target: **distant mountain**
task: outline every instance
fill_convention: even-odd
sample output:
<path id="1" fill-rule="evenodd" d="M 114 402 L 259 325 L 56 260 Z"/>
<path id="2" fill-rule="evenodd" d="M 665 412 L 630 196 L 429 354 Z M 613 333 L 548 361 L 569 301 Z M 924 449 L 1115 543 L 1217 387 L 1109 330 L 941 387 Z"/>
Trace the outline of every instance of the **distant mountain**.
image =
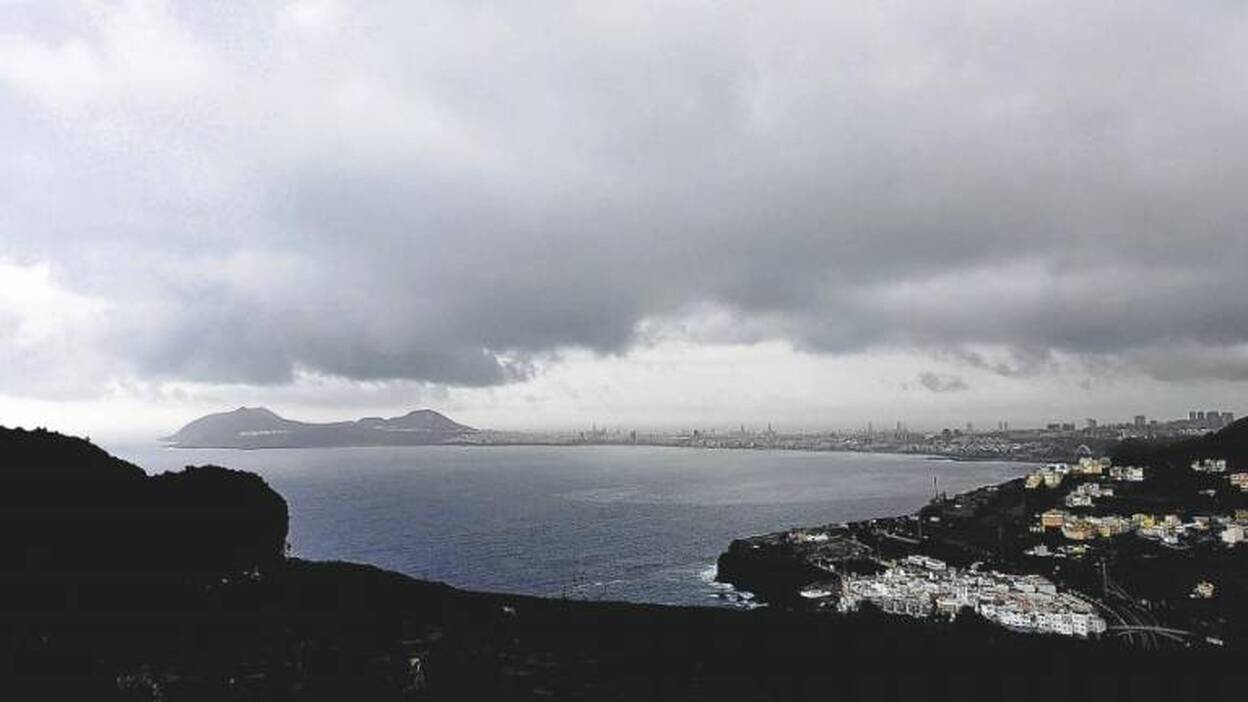
<path id="1" fill-rule="evenodd" d="M 478 430 L 454 421 L 436 411 L 425 409 L 413 411 L 399 417 L 388 418 L 370 417 L 353 421 L 326 423 L 310 423 L 286 419 L 266 408 L 241 407 L 233 411 L 208 415 L 192 421 L 162 441 L 179 448 L 242 448 L 247 449 L 276 448 L 436 444 L 452 442 Z"/>

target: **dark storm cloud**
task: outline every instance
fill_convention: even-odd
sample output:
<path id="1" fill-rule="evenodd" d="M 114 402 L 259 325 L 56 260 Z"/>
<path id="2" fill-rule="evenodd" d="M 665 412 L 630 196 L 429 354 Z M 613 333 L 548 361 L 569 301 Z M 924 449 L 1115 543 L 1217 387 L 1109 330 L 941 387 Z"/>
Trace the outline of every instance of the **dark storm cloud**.
<path id="1" fill-rule="evenodd" d="M 296 366 L 363 380 L 403 378 L 486 386 L 528 376 L 536 362 L 571 346 L 621 354 L 636 343 L 638 325 L 713 306 L 736 321 L 703 339 L 785 338 L 807 351 L 839 353 L 880 347 L 922 349 L 1012 377 L 1040 372 L 1057 352 L 1134 367 L 1164 378 L 1243 377 L 1248 307 L 1239 303 L 1248 213 L 1241 185 L 1248 180 L 1248 10 L 1237 4 L 1132 3 L 1128 5 L 971 3 L 668 3 L 648 5 L 516 3 L 277 3 L 235 12 L 206 10 L 201 3 L 132 2 L 79 15 L 24 5 L 0 42 L 0 146 L 15 156 L 0 174 L 0 250 L 53 262 L 79 292 L 112 301 L 120 318 L 110 346 L 147 375 L 215 381 L 286 382 Z M 957 383 L 924 372 L 919 381 L 933 391 L 957 390 Z M 977 346 L 1003 348 L 1009 359 L 985 359 Z"/>

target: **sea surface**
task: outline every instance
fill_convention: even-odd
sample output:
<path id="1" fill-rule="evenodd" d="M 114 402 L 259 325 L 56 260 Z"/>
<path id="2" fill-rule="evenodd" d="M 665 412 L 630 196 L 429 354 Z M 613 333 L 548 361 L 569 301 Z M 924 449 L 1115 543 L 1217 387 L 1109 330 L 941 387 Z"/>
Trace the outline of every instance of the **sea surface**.
<path id="1" fill-rule="evenodd" d="M 934 476 L 940 489 L 951 493 L 1023 475 L 1029 466 L 1021 463 L 944 461 L 906 455 L 750 450 L 716 450 L 652 447 L 454 447 L 450 446 L 259 450 L 173 449 L 153 446 L 109 446 L 111 452 L 157 473 L 189 465 L 214 464 L 256 472 L 287 499 L 291 513 L 291 541 L 296 555 L 310 559 L 362 562 L 468 589 L 584 599 L 702 605 L 742 605 L 743 595 L 713 581 L 715 560 L 734 538 L 784 529 L 913 512 L 932 496 Z"/>

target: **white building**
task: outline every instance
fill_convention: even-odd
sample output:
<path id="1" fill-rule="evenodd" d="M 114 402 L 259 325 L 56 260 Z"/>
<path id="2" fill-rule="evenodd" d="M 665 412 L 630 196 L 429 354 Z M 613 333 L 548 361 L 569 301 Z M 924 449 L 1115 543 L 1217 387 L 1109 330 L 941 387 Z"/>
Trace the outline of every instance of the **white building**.
<path id="1" fill-rule="evenodd" d="M 1069 594 L 1059 593 L 1055 585 L 1046 578 L 1036 575 L 1021 576 L 992 571 L 975 572 L 949 567 L 939 561 L 941 568 L 930 568 L 926 557 L 913 556 L 877 575 L 844 577 L 838 609 L 852 612 L 864 601 L 871 601 L 886 612 L 915 617 L 927 617 L 937 613 L 952 617 L 964 607 L 971 608 L 990 621 L 1019 630 L 1053 634 L 1087 636 L 1104 630 L 1104 623 L 1089 604 Z"/>
<path id="2" fill-rule="evenodd" d="M 1245 536 L 1244 527 L 1238 524 L 1232 523 L 1221 533 L 1220 538 L 1225 544 L 1233 546 L 1245 540 Z"/>
<path id="3" fill-rule="evenodd" d="M 1225 472 L 1227 467 L 1227 463 L 1225 459 L 1200 459 L 1192 462 L 1191 469 L 1196 472 L 1219 473 Z"/>

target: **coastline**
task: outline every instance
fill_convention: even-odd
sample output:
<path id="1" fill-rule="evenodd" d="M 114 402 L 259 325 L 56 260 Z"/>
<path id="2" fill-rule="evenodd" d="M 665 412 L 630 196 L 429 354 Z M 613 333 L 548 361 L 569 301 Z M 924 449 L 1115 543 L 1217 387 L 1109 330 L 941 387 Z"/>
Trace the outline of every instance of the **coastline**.
<path id="1" fill-rule="evenodd" d="M 632 443 L 606 443 L 539 441 L 481 442 L 450 441 L 433 443 L 387 444 L 367 443 L 347 443 L 331 445 L 285 445 L 263 446 L 213 445 L 181 445 L 173 443 L 163 443 L 151 444 L 163 449 L 191 451 L 198 450 L 227 450 L 250 451 L 283 450 L 327 450 L 349 448 L 410 448 L 455 447 L 479 449 L 529 447 L 558 448 L 653 448 L 732 452 L 760 452 L 773 451 L 791 453 L 824 454 L 854 454 L 908 457 L 937 461 L 970 462 L 1041 463 L 1041 459 L 1024 456 L 976 455 L 972 456 L 914 451 L 901 451 L 889 449 L 874 450 L 859 448 L 822 448 L 771 446 L 743 447 L 725 446 L 704 446 L 663 443 L 638 442 Z"/>
<path id="2" fill-rule="evenodd" d="M 1241 647 L 1248 636 L 1248 609 L 1236 594 L 1244 589 L 1248 554 L 1236 545 L 1242 538 L 1246 499 L 1242 490 L 1221 488 L 1217 471 L 1204 473 L 1183 461 L 1155 461 L 1144 467 L 1114 466 L 1108 457 L 1069 466 L 1045 466 L 1037 474 L 984 486 L 950 496 L 939 494 L 912 515 L 805 527 L 736 539 L 719 558 L 720 578 L 781 606 L 814 611 L 830 607 L 844 613 L 866 600 L 907 616 L 936 617 L 941 600 L 952 603 L 942 612 L 950 619 L 1009 590 L 1013 600 L 984 607 L 988 615 L 1011 629 L 1084 635 L 1098 628 L 1139 647 L 1156 649 Z M 1067 601 L 1064 625 L 1057 613 L 1031 614 Z M 998 583 L 983 593 L 967 598 L 985 580 Z M 1068 614 L 1072 608 L 1081 613 L 1073 630 Z M 1013 605 L 1032 598 L 1041 604 Z M 1088 495 L 1099 496 L 1095 507 Z"/>

